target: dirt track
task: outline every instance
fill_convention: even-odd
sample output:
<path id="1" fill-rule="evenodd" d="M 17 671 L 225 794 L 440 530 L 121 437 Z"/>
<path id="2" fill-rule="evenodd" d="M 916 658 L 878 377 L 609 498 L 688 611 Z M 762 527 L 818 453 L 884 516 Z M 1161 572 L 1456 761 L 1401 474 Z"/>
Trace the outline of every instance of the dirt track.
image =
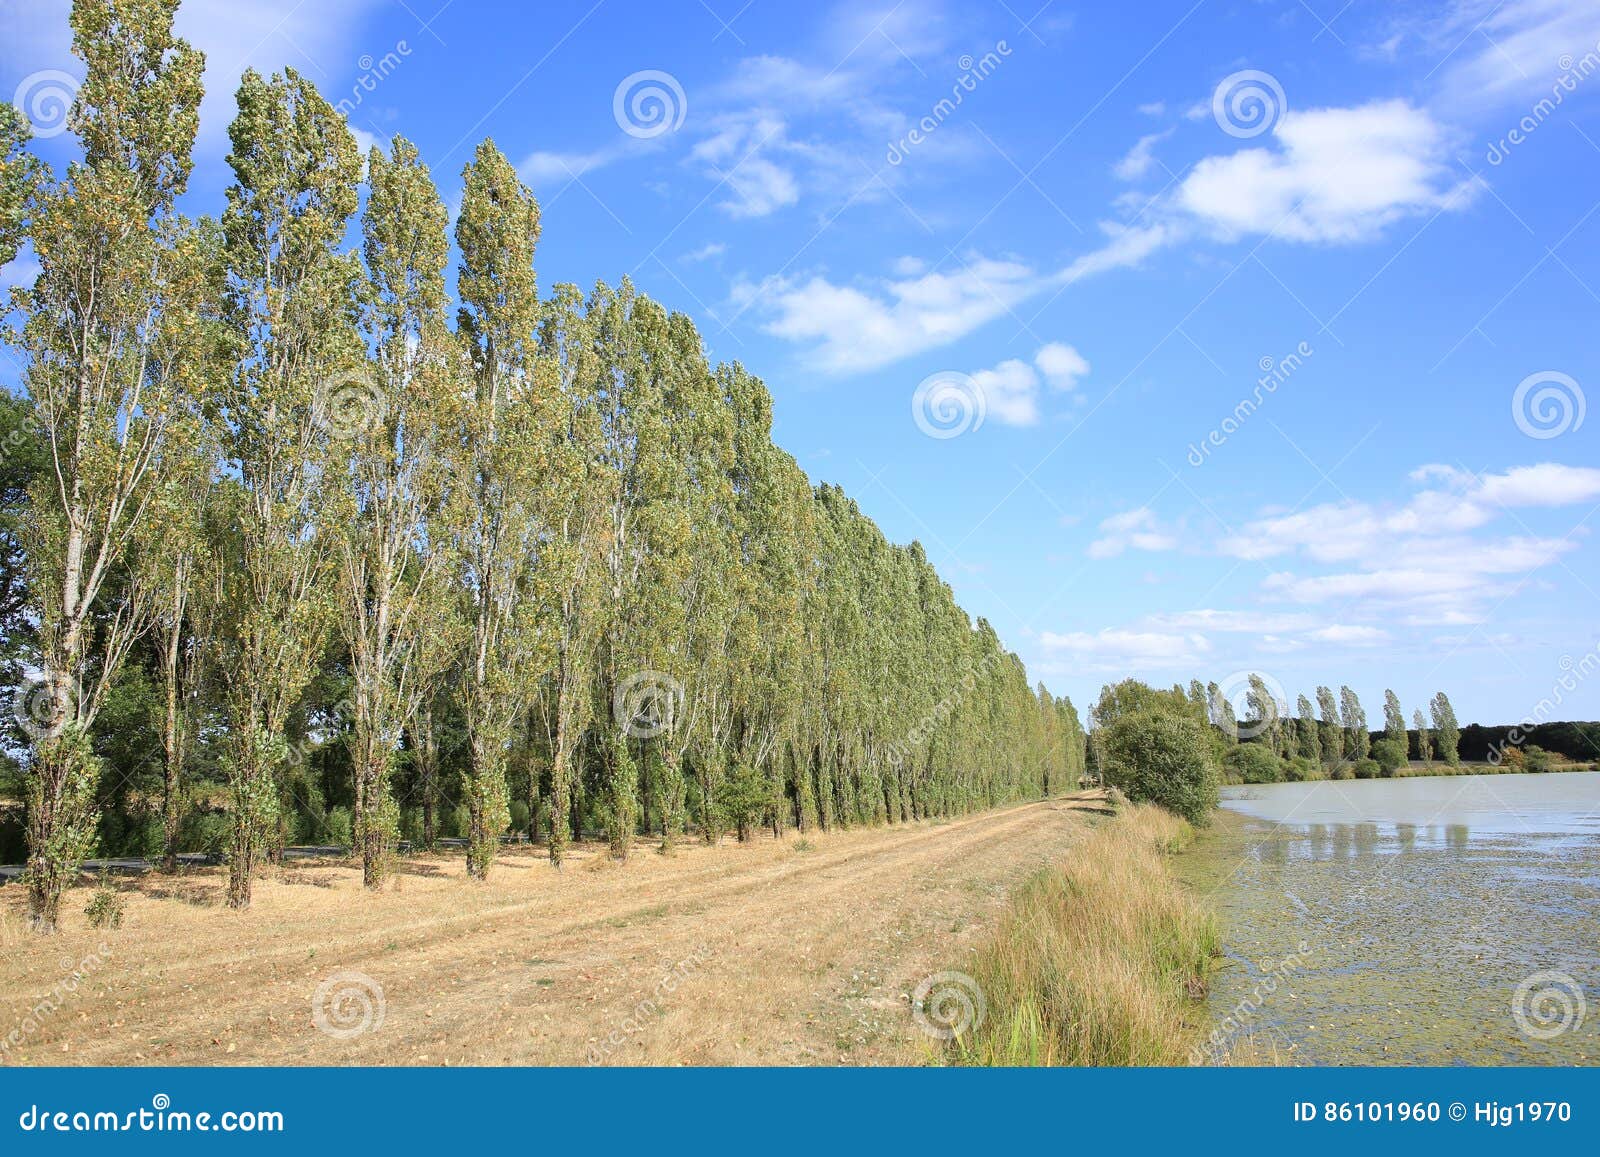
<path id="1" fill-rule="evenodd" d="M 909 995 L 924 975 L 959 964 L 1018 880 L 1064 854 L 1084 827 L 1083 817 L 1054 802 L 993 811 L 951 822 L 818 835 L 708 848 L 692 844 L 665 858 L 647 842 L 623 865 L 586 846 L 559 873 L 531 849 L 505 855 L 486 884 L 469 884 L 456 859 L 408 858 L 398 884 L 378 895 L 362 894 L 357 871 L 341 863 L 293 866 L 257 886 L 253 910 L 237 914 L 220 907 L 223 879 L 216 869 L 122 883 L 128 914 L 120 931 L 95 933 L 82 914 L 86 888 L 65 897 L 65 932 L 46 941 L 23 930 L 20 887 L 0 889 L 0 1042 L 17 1025 L 23 1034 L 0 1064 L 581 1064 L 585 1063 L 864 1064 L 918 1061 L 930 1045 L 911 1021 Z M 312 1017 L 318 990 L 361 989 L 333 975 L 358 971 L 382 989 L 382 1023 L 344 1039 L 320 1030 Z M 56 1011 L 30 1017 L 30 1010 L 86 956 L 92 963 Z M 327 1028 L 357 1027 L 368 1014 L 360 1000 L 323 1001 Z"/>

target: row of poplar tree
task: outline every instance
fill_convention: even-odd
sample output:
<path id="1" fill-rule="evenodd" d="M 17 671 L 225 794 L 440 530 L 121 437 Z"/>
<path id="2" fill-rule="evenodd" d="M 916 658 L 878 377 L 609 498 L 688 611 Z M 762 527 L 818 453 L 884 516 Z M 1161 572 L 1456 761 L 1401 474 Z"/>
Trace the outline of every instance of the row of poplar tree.
<path id="1" fill-rule="evenodd" d="M 233 179 L 220 220 L 181 212 L 202 93 L 202 55 L 172 34 L 176 0 L 76 0 L 70 22 L 87 73 L 69 117 L 83 154 L 58 177 L 30 155 L 22 121 L 4 118 L 3 262 L 30 241 L 39 277 L 13 297 L 8 339 L 22 365 L 28 412 L 8 450 L 41 458 L 18 529 L 31 649 L 18 709 L 34 741 L 24 760 L 29 910 L 40 929 L 55 925 L 62 885 L 94 843 L 105 703 L 131 667 L 161 688 L 162 820 L 168 857 L 180 850 L 187 766 L 218 766 L 228 818 L 229 904 L 248 906 L 256 866 L 281 848 L 288 775 L 309 748 L 347 744 L 356 847 L 368 886 L 381 884 L 398 834 L 394 774 L 405 765 L 431 808 L 446 764 L 457 763 L 470 874 L 485 876 L 508 825 L 508 766 L 521 761 L 535 807 L 545 797 L 549 857 L 558 863 L 586 813 L 624 857 L 647 815 L 666 844 L 686 833 L 903 821 L 1042 796 L 1082 773 L 1084 736 L 1072 704 L 1033 687 L 987 623 L 969 621 L 918 545 L 894 546 L 838 487 L 816 487 L 770 439 L 771 397 L 739 364 L 709 366 L 692 322 L 623 285 L 538 293 L 533 267 L 540 207 L 511 164 L 487 141 L 463 169 L 453 302 L 448 212 L 415 146 L 401 138 L 363 158 L 344 120 L 302 75 L 243 75 L 230 132 Z M 348 687 L 334 721 L 307 726 L 307 689 L 335 675 Z M 448 713 L 461 744 L 441 744 L 434 724 Z"/>
<path id="2" fill-rule="evenodd" d="M 1364 761 L 1372 757 L 1374 742 L 1365 710 L 1355 690 L 1343 685 L 1336 696 L 1329 686 L 1317 686 L 1315 707 L 1305 694 L 1298 695 L 1294 714 L 1260 674 L 1250 674 L 1244 694 L 1245 718 L 1241 722 L 1231 700 L 1215 682 L 1203 686 L 1195 679 L 1186 691 L 1188 700 L 1205 710 L 1209 722 L 1220 729 L 1225 737 L 1236 742 L 1241 736 L 1264 743 L 1281 759 L 1305 758 L 1314 765 Z M 1393 690 L 1385 690 L 1383 742 L 1393 745 L 1385 754 L 1397 765 L 1413 758 L 1426 763 L 1438 758 L 1451 766 L 1459 765 L 1460 726 L 1448 697 L 1442 690 L 1429 700 L 1427 719 L 1420 708 L 1414 711 L 1410 730 L 1399 698 Z M 1184 696 L 1181 685 L 1174 690 Z"/>

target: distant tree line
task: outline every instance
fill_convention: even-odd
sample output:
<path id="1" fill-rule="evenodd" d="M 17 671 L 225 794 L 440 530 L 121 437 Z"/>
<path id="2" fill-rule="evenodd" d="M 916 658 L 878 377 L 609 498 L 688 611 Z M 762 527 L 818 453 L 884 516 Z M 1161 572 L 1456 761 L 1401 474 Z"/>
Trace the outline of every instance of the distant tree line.
<path id="1" fill-rule="evenodd" d="M 533 269 L 540 206 L 503 154 L 485 141 L 462 172 L 454 300 L 447 291 L 450 216 L 416 147 L 400 137 L 362 157 L 344 120 L 302 75 L 244 73 L 230 133 L 233 179 L 220 218 L 181 213 L 201 97 L 202 56 L 172 33 L 177 0 L 76 0 L 72 44 L 88 71 L 69 118 L 83 153 L 58 177 L 28 153 L 26 124 L 0 112 L 0 263 L 29 241 L 41 273 L 13 296 L 6 339 L 22 369 L 27 394 L 3 400 L 0 613 L 17 706 L 8 794 L 20 797 L 30 915 L 41 930 L 54 927 L 63 883 L 92 849 L 162 856 L 204 847 L 227 857 L 230 905 L 248 906 L 255 870 L 301 840 L 353 844 L 369 887 L 384 882 L 397 841 L 463 837 L 469 874 L 485 876 L 507 831 L 543 836 L 557 865 L 573 839 L 598 830 L 619 858 L 646 832 L 668 849 L 679 837 L 907 821 L 1037 798 L 1078 782 L 1085 737 L 1073 704 L 1035 686 L 986 621 L 971 622 L 918 545 L 894 546 L 837 486 L 816 486 L 771 440 L 772 398 L 740 364 L 709 366 L 693 324 L 623 284 L 538 292 Z"/>

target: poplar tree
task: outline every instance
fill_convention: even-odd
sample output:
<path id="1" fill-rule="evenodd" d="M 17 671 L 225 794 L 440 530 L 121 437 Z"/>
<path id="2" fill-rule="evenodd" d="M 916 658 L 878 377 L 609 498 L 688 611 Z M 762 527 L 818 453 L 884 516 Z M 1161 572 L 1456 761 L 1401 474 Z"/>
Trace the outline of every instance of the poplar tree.
<path id="1" fill-rule="evenodd" d="M 1405 752 L 1408 748 L 1408 738 L 1404 713 L 1397 696 L 1393 690 L 1385 690 L 1385 738 L 1398 745 L 1398 750 Z"/>
<path id="2" fill-rule="evenodd" d="M 206 584 L 215 630 L 213 639 L 227 702 L 231 825 L 228 901 L 230 907 L 248 907 L 256 859 L 279 826 L 282 781 L 290 757 L 284 727 L 316 673 L 334 609 L 329 534 L 322 533 L 330 438 L 350 423 L 364 421 L 367 402 L 360 388 L 364 356 L 355 330 L 357 262 L 338 248 L 357 203 L 360 158 L 344 121 L 303 76 L 288 68 L 270 80 L 249 69 L 240 80 L 229 161 L 235 174 L 223 220 L 228 278 L 225 313 L 234 334 L 236 367 L 225 385 L 220 407 L 225 480 L 220 486 L 218 535 Z"/>
<path id="3" fill-rule="evenodd" d="M 1342 686 L 1340 693 L 1340 714 L 1344 735 L 1344 758 L 1352 762 L 1367 759 L 1370 749 L 1370 735 L 1365 712 L 1360 703 L 1357 693 L 1347 686 Z"/>
<path id="4" fill-rule="evenodd" d="M 33 285 L 12 297 L 21 321 L 8 340 L 24 357 L 23 374 L 46 449 L 46 468 L 36 481 L 23 531 L 42 675 L 26 688 L 22 703 L 35 739 L 26 773 L 28 859 L 25 874 L 30 922 L 42 932 L 55 930 L 62 886 L 94 839 L 97 762 L 88 734 L 128 651 L 153 621 L 155 580 L 141 555 L 150 552 L 147 518 L 164 479 L 190 452 L 178 436 L 179 418 L 204 394 L 204 383 L 193 376 L 210 289 L 203 237 L 173 207 L 187 185 L 201 92 L 202 56 L 171 32 L 177 0 L 77 0 L 71 14 L 74 53 L 86 64 L 86 78 L 72 105 L 69 124 L 84 150 L 59 184 L 16 155 L 24 131 L 8 113 L 0 129 L 0 257 L 13 253 L 24 218 L 41 271 Z"/>
<path id="5" fill-rule="evenodd" d="M 517 723 L 532 703 L 531 688 L 547 668 L 555 644 L 539 612 L 548 602 L 536 585 L 544 530 L 540 516 L 540 493 L 563 400 L 556 365 L 538 356 L 537 333 L 541 315 L 532 261 L 541 226 L 537 200 L 492 142 L 485 141 L 463 171 L 464 191 L 455 235 L 461 255 L 457 333 L 466 360 L 465 403 L 454 437 L 457 476 L 449 520 L 459 561 L 455 584 L 468 637 L 457 690 L 467 729 L 469 763 L 464 788 L 469 818 L 467 865 L 471 877 L 485 879 L 509 820 L 506 760 Z"/>
<path id="6" fill-rule="evenodd" d="M 1331 689 L 1325 686 L 1318 686 L 1315 691 L 1320 717 L 1319 729 L 1322 755 L 1324 762 L 1331 765 L 1342 761 L 1345 757 L 1345 739 L 1340 720 L 1340 706 Z"/>
<path id="7" fill-rule="evenodd" d="M 1431 763 L 1432 757 L 1432 739 L 1427 723 L 1420 708 L 1414 711 L 1413 724 L 1417 734 L 1417 759 L 1425 764 Z"/>
<path id="8" fill-rule="evenodd" d="M 426 166 L 412 143 L 396 136 L 390 156 L 374 147 L 368 159 L 370 191 L 362 222 L 366 276 L 359 329 L 370 360 L 345 386 L 356 393 L 335 435 L 332 462 L 339 486 L 328 523 L 338 537 L 339 624 L 353 670 L 351 747 L 356 829 L 366 887 L 379 886 L 397 833 L 398 813 L 388 787 L 406 721 L 415 717 L 430 683 L 425 665 L 440 661 L 437 649 L 428 647 L 427 633 L 440 628 L 429 611 L 443 600 L 451 561 L 446 537 L 428 533 L 446 497 L 459 366 L 444 321 L 447 216 Z"/>
<path id="9" fill-rule="evenodd" d="M 1298 754 L 1311 761 L 1314 766 L 1321 763 L 1323 750 L 1318 726 L 1311 701 L 1303 694 L 1299 694 L 1297 704 L 1298 725 L 1297 730 Z"/>
<path id="10" fill-rule="evenodd" d="M 1460 760 L 1458 752 L 1460 733 L 1459 726 L 1452 707 L 1445 693 L 1440 690 L 1429 703 L 1433 724 L 1433 732 L 1439 754 L 1450 767 L 1459 766 Z"/>

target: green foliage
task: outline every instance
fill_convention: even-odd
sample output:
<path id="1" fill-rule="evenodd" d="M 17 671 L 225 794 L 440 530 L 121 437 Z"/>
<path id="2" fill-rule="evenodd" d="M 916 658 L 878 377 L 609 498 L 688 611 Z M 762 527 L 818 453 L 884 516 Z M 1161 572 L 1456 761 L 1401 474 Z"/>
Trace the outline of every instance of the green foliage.
<path id="1" fill-rule="evenodd" d="M 1101 739 L 1107 782 L 1123 791 L 1132 802 L 1152 801 L 1199 826 L 1210 824 L 1210 811 L 1217 805 L 1221 770 L 1204 727 L 1191 711 L 1160 706 L 1147 699 L 1144 704 L 1117 713 Z"/>
<path id="2" fill-rule="evenodd" d="M 1439 691 L 1430 702 L 1434 739 L 1439 757 L 1452 767 L 1458 766 L 1460 762 L 1458 747 L 1460 738 L 1460 729 L 1452 707 L 1444 691 Z"/>
<path id="3" fill-rule="evenodd" d="M 1372 749 L 1372 757 L 1380 769 L 1383 776 L 1390 777 L 1407 763 L 1407 748 L 1404 740 L 1397 740 L 1386 735 L 1385 738 L 1375 743 Z"/>
<path id="4" fill-rule="evenodd" d="M 326 817 L 319 838 L 331 846 L 353 848 L 355 843 L 352 810 L 343 806 L 331 808 Z"/>
<path id="5" fill-rule="evenodd" d="M 1381 773 L 1380 765 L 1372 759 L 1366 758 L 1354 761 L 1353 770 L 1355 778 L 1362 779 L 1371 779 L 1379 777 Z"/>
<path id="6" fill-rule="evenodd" d="M 1230 782 L 1247 783 L 1275 783 L 1284 778 L 1285 762 L 1275 755 L 1263 741 L 1241 743 L 1229 749 L 1223 760 Z"/>
<path id="7" fill-rule="evenodd" d="M 99 882 L 84 910 L 91 926 L 97 929 L 116 929 L 120 927 L 124 916 L 125 903 L 120 893 L 110 882 L 108 876 L 102 875 Z"/>

